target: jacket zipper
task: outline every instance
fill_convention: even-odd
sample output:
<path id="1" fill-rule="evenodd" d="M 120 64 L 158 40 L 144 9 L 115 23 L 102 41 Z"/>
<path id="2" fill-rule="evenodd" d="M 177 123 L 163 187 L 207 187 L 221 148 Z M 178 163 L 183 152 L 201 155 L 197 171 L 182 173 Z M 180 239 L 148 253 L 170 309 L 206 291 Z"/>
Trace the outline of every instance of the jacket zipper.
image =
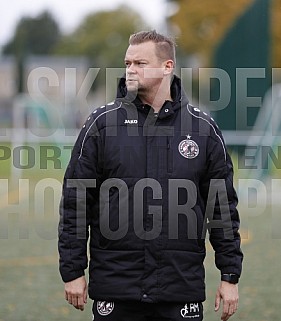
<path id="1" fill-rule="evenodd" d="M 172 173 L 173 171 L 173 153 L 171 145 L 171 137 L 167 137 L 167 169 L 168 173 Z"/>

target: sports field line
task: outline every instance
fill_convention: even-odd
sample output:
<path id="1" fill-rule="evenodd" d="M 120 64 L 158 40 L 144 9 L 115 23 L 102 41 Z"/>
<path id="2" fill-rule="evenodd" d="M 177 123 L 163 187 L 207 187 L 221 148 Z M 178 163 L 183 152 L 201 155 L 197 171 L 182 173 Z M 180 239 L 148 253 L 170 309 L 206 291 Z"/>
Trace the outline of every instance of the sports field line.
<path id="1" fill-rule="evenodd" d="M 250 243 L 252 240 L 253 236 L 251 231 L 241 228 L 239 232 L 240 232 L 241 239 L 241 243 L 244 244 L 242 245 Z"/>
<path id="2" fill-rule="evenodd" d="M 7 202 L 7 194 L 1 195 L 0 198 L 0 208 L 2 209 L 8 207 L 12 204 L 20 203 L 23 200 L 29 198 L 29 195 L 28 190 L 21 191 L 20 195 L 19 192 L 19 190 L 17 189 L 8 193 L 8 205 Z"/>
<path id="3" fill-rule="evenodd" d="M 19 266 L 23 267 L 38 266 L 51 265 L 58 264 L 58 260 L 59 260 L 57 255 L 53 255 L 51 256 L 34 256 L 26 257 L 18 258 L 20 257 L 14 258 L 10 258 L 0 259 L 0 268 L 3 267 L 19 267 Z"/>

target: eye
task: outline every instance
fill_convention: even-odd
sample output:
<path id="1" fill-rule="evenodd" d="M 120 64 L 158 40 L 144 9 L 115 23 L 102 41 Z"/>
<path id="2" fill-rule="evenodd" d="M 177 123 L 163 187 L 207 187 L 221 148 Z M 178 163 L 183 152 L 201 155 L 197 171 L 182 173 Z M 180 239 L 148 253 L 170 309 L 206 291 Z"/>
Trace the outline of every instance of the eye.
<path id="1" fill-rule="evenodd" d="M 130 67 L 131 63 L 129 62 L 125 62 L 125 65 L 127 68 Z"/>

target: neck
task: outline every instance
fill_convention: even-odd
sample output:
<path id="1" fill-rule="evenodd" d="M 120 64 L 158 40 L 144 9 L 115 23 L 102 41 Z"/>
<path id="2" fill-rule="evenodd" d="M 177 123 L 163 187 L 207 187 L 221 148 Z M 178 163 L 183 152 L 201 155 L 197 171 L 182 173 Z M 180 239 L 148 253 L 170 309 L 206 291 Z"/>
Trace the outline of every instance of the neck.
<path id="1" fill-rule="evenodd" d="M 168 100 L 172 101 L 170 90 L 170 83 L 166 84 L 162 84 L 157 88 L 156 89 L 146 93 L 139 93 L 139 96 L 142 102 L 142 103 L 150 105 L 154 110 L 155 112 L 159 112 L 164 103 Z"/>
<path id="2" fill-rule="evenodd" d="M 165 97 L 161 96 L 162 97 L 157 97 L 157 94 L 154 98 L 154 96 L 148 97 L 149 96 L 142 97 L 140 94 L 140 98 L 143 104 L 147 104 L 151 106 L 154 110 L 155 112 L 159 112 L 165 102 L 165 101 L 169 100 L 172 101 L 170 94 Z"/>

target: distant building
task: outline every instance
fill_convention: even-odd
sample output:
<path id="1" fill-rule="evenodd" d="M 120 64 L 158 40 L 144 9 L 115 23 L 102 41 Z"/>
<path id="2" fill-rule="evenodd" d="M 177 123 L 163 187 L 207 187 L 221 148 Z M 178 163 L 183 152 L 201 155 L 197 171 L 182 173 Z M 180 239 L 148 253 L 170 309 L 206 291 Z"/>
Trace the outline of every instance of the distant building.
<path id="1" fill-rule="evenodd" d="M 26 59 L 25 68 L 25 78 L 24 82 L 25 86 L 25 91 L 31 95 L 35 96 L 37 95 L 41 96 L 43 95 L 50 99 L 58 102 L 68 100 L 75 97 L 82 85 L 89 68 L 89 63 L 88 59 L 83 57 L 43 56 L 30 56 Z"/>
<path id="2" fill-rule="evenodd" d="M 0 57 L 0 100 L 6 100 L 11 98 L 15 96 L 16 94 L 16 65 L 15 60 L 13 57 L 7 56 L 9 57 L 1 56 Z"/>
<path id="3" fill-rule="evenodd" d="M 28 96 L 30 99 L 30 103 L 36 102 L 37 106 L 49 104 L 56 108 L 65 116 L 70 119 L 63 120 L 63 125 L 72 126 L 79 125 L 89 113 L 89 105 L 86 99 L 93 82 L 93 77 L 86 77 L 89 71 L 90 65 L 88 59 L 84 57 L 54 56 L 35 56 L 31 55 L 25 60 L 23 76 L 23 86 L 25 101 Z M 12 111 L 15 97 L 17 96 L 17 69 L 15 57 L 9 56 L 0 56 L 0 127 L 10 127 L 12 124 Z"/>

